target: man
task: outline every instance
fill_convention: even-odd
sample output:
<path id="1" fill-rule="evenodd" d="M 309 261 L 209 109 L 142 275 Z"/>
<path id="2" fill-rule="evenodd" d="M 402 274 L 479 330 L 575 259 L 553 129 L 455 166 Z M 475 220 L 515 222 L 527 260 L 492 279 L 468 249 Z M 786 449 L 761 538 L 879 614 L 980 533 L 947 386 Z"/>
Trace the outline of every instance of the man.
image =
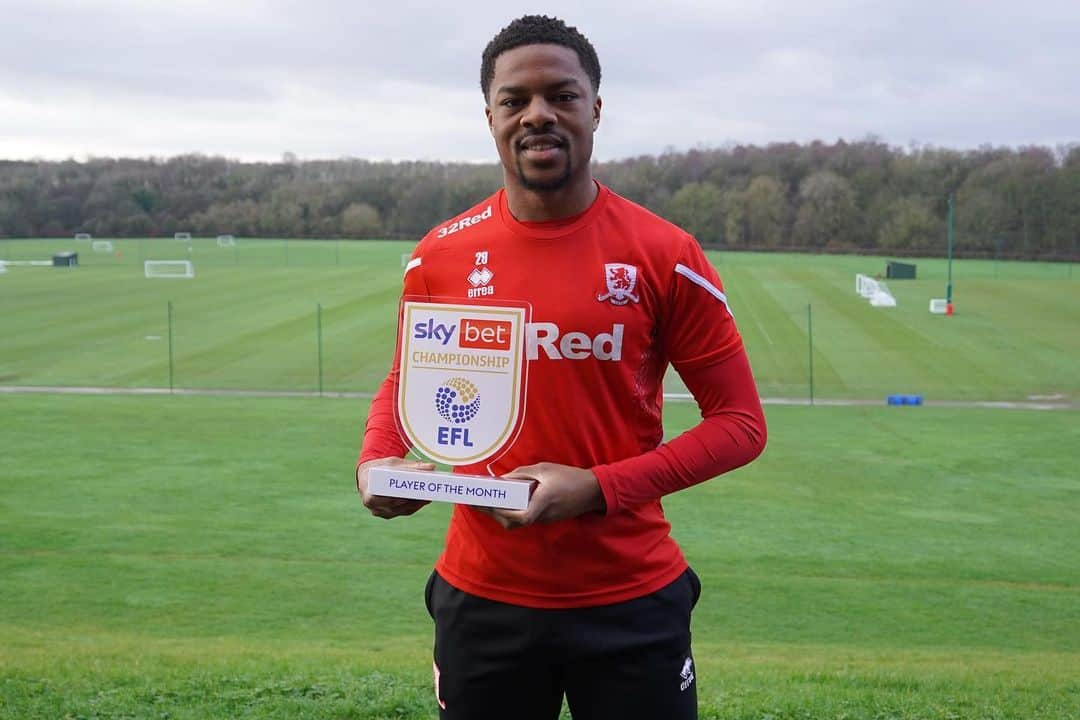
<path id="1" fill-rule="evenodd" d="M 595 182 L 590 167 L 593 139 L 601 118 L 600 64 L 589 40 L 561 20 L 526 15 L 503 29 L 484 50 L 480 76 L 486 115 L 504 171 L 504 189 L 428 234 L 418 245 L 404 279 L 404 295 L 468 302 L 469 274 L 486 267 L 486 300 L 528 301 L 533 311 L 527 334 L 528 383 L 524 427 L 506 454 L 492 464 L 457 467 L 460 472 L 534 479 L 536 487 L 525 511 L 485 510 L 455 506 L 444 547 L 425 594 L 435 625 L 435 689 L 442 719 L 491 718 L 555 719 L 564 695 L 575 719 L 650 718 L 677 720 L 696 717 L 696 673 L 690 646 L 690 614 L 701 587 L 669 533 L 660 498 L 749 462 L 765 448 L 765 422 L 746 356 L 719 279 L 693 237 Z M 374 496 L 367 492 L 367 469 L 374 465 L 432 468 L 401 459 L 407 451 L 394 415 L 399 358 L 373 401 L 356 474 L 357 487 L 368 510 L 383 519 L 411 514 L 424 507 L 421 501 Z M 669 362 L 679 373 L 702 409 L 702 423 L 664 445 L 661 421 L 662 379 Z"/>

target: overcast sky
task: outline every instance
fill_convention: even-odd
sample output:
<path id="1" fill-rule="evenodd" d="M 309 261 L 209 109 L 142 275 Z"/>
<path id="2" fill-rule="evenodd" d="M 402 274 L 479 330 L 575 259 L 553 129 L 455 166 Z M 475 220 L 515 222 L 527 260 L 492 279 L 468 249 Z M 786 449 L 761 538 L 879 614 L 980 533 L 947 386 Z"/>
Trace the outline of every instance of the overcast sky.
<path id="1" fill-rule="evenodd" d="M 487 41 L 512 18 L 528 13 L 555 14 L 578 26 L 596 46 L 603 70 L 603 114 L 595 152 L 600 160 L 738 143 L 855 139 L 873 135 L 892 145 L 919 144 L 958 148 L 992 145 L 1059 144 L 1080 141 L 1080 0 L 966 1 L 936 0 L 723 0 L 640 4 L 625 0 L 533 3 L 464 1 L 440 3 L 407 0 L 0 0 L 0 159 L 171 155 L 196 152 L 247 160 L 279 160 L 287 150 L 300 157 L 493 161 L 496 154 L 485 125 L 478 82 L 480 54 Z"/>

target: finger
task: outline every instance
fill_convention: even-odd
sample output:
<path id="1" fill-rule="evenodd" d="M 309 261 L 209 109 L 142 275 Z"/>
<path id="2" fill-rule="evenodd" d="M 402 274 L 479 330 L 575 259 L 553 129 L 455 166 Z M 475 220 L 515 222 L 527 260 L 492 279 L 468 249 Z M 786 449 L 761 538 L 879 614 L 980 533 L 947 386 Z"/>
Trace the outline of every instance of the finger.
<path id="1" fill-rule="evenodd" d="M 428 503 L 426 501 L 404 498 L 392 498 L 386 505 L 389 510 L 400 513 L 407 509 L 413 508 L 418 509 Z"/>
<path id="2" fill-rule="evenodd" d="M 531 464 L 533 465 L 519 466 L 508 473 L 504 473 L 503 477 L 526 477 L 535 478 L 539 473 L 541 469 L 541 464 Z"/>
<path id="3" fill-rule="evenodd" d="M 507 529 L 515 529 L 529 524 L 526 511 L 522 511 L 501 509 L 493 509 L 491 514 L 497 520 Z"/>
<path id="4" fill-rule="evenodd" d="M 476 510 L 490 517 L 502 527 L 505 529 L 509 529 L 508 521 L 500 515 L 498 510 L 492 507 L 480 506 L 472 506 L 474 510 Z"/>
<path id="5" fill-rule="evenodd" d="M 540 477 L 539 472 L 531 471 L 524 469 L 518 469 L 502 475 L 501 477 L 509 479 L 518 479 L 539 481 Z"/>
<path id="6" fill-rule="evenodd" d="M 364 499 L 364 506 L 373 511 L 377 509 L 381 511 L 388 511 L 400 506 L 410 501 L 386 496 L 372 495 L 367 495 Z"/>
<path id="7" fill-rule="evenodd" d="M 384 502 L 373 502 L 364 506 L 374 515 L 382 517 L 392 514 L 394 511 L 394 507 Z"/>
<path id="8" fill-rule="evenodd" d="M 430 502 L 425 501 L 406 499 L 393 499 L 393 501 L 376 503 L 369 509 L 373 515 L 385 519 L 389 519 L 394 517 L 412 515 Z"/>

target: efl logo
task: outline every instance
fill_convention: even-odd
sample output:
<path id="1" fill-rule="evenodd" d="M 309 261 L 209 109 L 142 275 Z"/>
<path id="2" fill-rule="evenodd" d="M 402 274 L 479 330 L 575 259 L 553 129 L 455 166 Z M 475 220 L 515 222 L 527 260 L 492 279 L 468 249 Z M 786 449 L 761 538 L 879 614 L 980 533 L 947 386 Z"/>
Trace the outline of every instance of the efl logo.
<path id="1" fill-rule="evenodd" d="M 510 350 L 512 326 L 511 322 L 462 318 L 459 339 L 460 348 L 491 350 Z"/>

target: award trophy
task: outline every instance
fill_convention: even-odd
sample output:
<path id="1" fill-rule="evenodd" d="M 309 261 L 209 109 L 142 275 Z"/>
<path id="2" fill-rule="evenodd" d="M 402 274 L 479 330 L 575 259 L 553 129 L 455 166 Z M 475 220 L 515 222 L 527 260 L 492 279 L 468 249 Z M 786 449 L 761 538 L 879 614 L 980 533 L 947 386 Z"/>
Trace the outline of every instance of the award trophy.
<path id="1" fill-rule="evenodd" d="M 524 334 L 529 307 L 404 300 L 399 331 L 400 373 L 396 410 L 407 444 L 433 462 L 456 466 L 473 465 L 495 457 L 513 441 L 523 419 L 527 368 L 524 349 Z M 370 493 L 377 495 L 512 509 L 525 509 L 535 482 L 489 476 L 373 467 L 368 471 Z"/>

